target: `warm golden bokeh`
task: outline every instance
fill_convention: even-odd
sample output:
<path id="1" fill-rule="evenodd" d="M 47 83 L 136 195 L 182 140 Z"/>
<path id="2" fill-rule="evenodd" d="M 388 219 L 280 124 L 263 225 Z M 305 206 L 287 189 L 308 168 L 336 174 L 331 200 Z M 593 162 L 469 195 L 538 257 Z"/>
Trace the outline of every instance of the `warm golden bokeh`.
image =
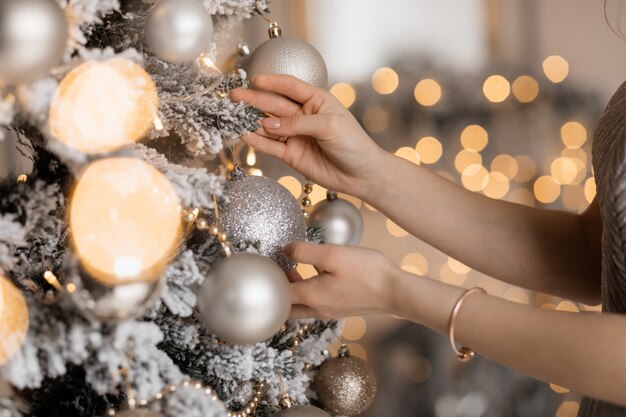
<path id="1" fill-rule="evenodd" d="M 415 148 L 419 155 L 419 159 L 422 163 L 429 164 L 433 164 L 437 162 L 442 156 L 443 148 L 441 142 L 435 138 L 430 136 L 427 136 L 420 139 L 417 144 Z"/>
<path id="2" fill-rule="evenodd" d="M 399 78 L 397 73 L 392 69 L 388 67 L 384 67 L 379 69 L 373 74 L 372 81 L 372 85 L 375 91 L 381 94 L 385 95 L 393 93 L 397 88 L 399 84 Z"/>
<path id="3" fill-rule="evenodd" d="M 104 62 L 88 61 L 70 72 L 61 82 L 53 98 L 49 112 L 49 125 L 52 135 L 63 144 L 84 153 L 95 154 L 113 151 L 140 139 L 154 122 L 157 116 L 158 100 L 156 88 L 150 76 L 138 65 L 124 58 L 116 58 Z"/>
<path id="4" fill-rule="evenodd" d="M 467 279 L 467 273 L 458 273 L 452 270 L 449 264 L 447 262 L 442 265 L 439 273 L 439 277 L 442 282 L 458 286 L 463 285 Z"/>
<path id="5" fill-rule="evenodd" d="M 27 334 L 29 323 L 29 314 L 27 305 L 21 292 L 10 280 L 0 275 L 0 365 L 6 363 L 10 358 L 21 346 Z"/>
<path id="6" fill-rule="evenodd" d="M 555 181 L 553 177 L 549 176 L 540 176 L 535 182 L 533 187 L 535 196 L 537 200 L 543 203 L 551 203 L 557 200 L 560 195 L 561 191 L 560 185 Z"/>
<path id="7" fill-rule="evenodd" d="M 345 83 L 337 83 L 331 87 L 330 91 L 344 107 L 348 108 L 352 106 L 356 99 L 356 92 L 353 86 L 349 84 Z"/>
<path id="8" fill-rule="evenodd" d="M 399 238 L 408 236 L 408 232 L 388 218 L 386 221 L 386 227 L 388 231 L 392 236 L 397 237 Z"/>
<path id="9" fill-rule="evenodd" d="M 588 203 L 592 202 L 596 195 L 596 187 L 595 178 L 593 177 L 589 177 L 585 182 L 584 187 L 584 191 L 585 197 Z"/>
<path id="10" fill-rule="evenodd" d="M 366 321 L 361 317 L 350 317 L 346 318 L 342 335 L 346 339 L 352 341 L 357 341 L 361 339 L 365 335 L 367 327 Z"/>
<path id="11" fill-rule="evenodd" d="M 488 175 L 488 171 L 481 165 L 477 164 L 473 164 L 464 169 L 462 176 L 462 183 L 465 188 L 471 191 L 477 192 L 482 191 L 485 185 L 485 179 Z"/>
<path id="12" fill-rule="evenodd" d="M 415 274 L 420 275 L 426 275 L 428 272 L 428 262 L 427 258 L 423 255 L 419 253 L 409 253 L 402 259 L 401 263 L 402 269 Z"/>
<path id="13" fill-rule="evenodd" d="M 277 182 L 287 189 L 295 198 L 299 198 L 303 193 L 302 189 L 302 185 L 299 180 L 292 176 L 282 176 Z"/>
<path id="14" fill-rule="evenodd" d="M 536 80 L 530 76 L 524 75 L 519 77 L 513 82 L 512 87 L 512 92 L 516 99 L 522 103 L 528 103 L 533 101 L 537 96 L 539 92 L 539 86 Z"/>
<path id="15" fill-rule="evenodd" d="M 459 173 L 463 173 L 469 165 L 482 165 L 482 158 L 481 154 L 473 150 L 463 149 L 456 155 L 454 163 L 456 169 Z"/>
<path id="16" fill-rule="evenodd" d="M 442 96 L 442 89 L 439 83 L 432 79 L 424 79 L 418 82 L 414 90 L 414 96 L 416 101 L 420 104 L 427 107 L 432 106 L 438 103 Z"/>
<path id="17" fill-rule="evenodd" d="M 459 261 L 451 257 L 448 257 L 448 265 L 452 271 L 458 274 L 466 274 L 470 272 L 471 270 L 472 269 Z"/>
<path id="18" fill-rule="evenodd" d="M 580 148 L 586 142 L 587 138 L 587 131 L 585 127 L 580 123 L 575 121 L 571 121 L 564 124 L 561 128 L 561 138 L 564 144 L 567 148 L 572 149 Z"/>
<path id="19" fill-rule="evenodd" d="M 490 101 L 494 103 L 499 103 L 505 101 L 510 94 L 511 90 L 510 82 L 507 79 L 500 75 L 492 75 L 486 79 L 483 85 L 483 92 L 486 98 Z"/>
<path id="20" fill-rule="evenodd" d="M 465 149 L 480 152 L 487 146 L 488 142 L 488 133 L 484 128 L 479 125 L 468 125 L 461 133 L 460 140 L 462 145 Z"/>
<path id="21" fill-rule="evenodd" d="M 543 62 L 542 66 L 545 74 L 547 78 L 551 81 L 555 83 L 559 83 L 563 81 L 568 76 L 569 72 L 569 65 L 567 61 L 562 57 L 557 55 L 553 55 L 546 58 Z"/>
<path id="22" fill-rule="evenodd" d="M 523 183 L 530 181 L 536 174 L 537 167 L 535 162 L 530 156 L 526 155 L 519 155 L 515 157 L 517 164 L 517 174 L 514 179 L 514 180 L 518 182 Z"/>
<path id="23" fill-rule="evenodd" d="M 367 109 L 363 116 L 363 123 L 366 129 L 372 133 L 381 133 L 386 130 L 389 124 L 389 113 L 384 109 L 380 107 L 375 106 Z"/>
<path id="24" fill-rule="evenodd" d="M 395 155 L 407 160 L 415 164 L 419 165 L 421 162 L 420 155 L 414 148 L 408 147 L 401 147 L 394 153 Z"/>
<path id="25" fill-rule="evenodd" d="M 557 183 L 561 185 L 564 185 L 573 183 L 578 173 L 578 168 L 576 163 L 572 159 L 565 157 L 558 157 L 551 163 L 550 170 L 552 176 Z"/>
<path id="26" fill-rule="evenodd" d="M 138 281 L 157 280 L 180 241 L 181 225 L 181 211 L 180 202 L 170 182 L 152 166 L 140 160 L 131 158 L 111 158 L 93 161 L 80 176 L 71 198 L 69 211 L 70 229 L 75 253 L 85 268 L 95 279 L 110 285 Z"/>
<path id="27" fill-rule="evenodd" d="M 505 197 L 509 190 L 510 186 L 508 178 L 500 172 L 490 172 L 483 180 L 482 188 L 484 194 L 489 197 L 495 199 L 501 199 Z"/>
<path id="28" fill-rule="evenodd" d="M 502 173 L 508 180 L 511 180 L 517 176 L 518 172 L 518 164 L 517 160 L 510 155 L 502 154 L 495 157 L 491 164 L 491 170 L 493 171 Z"/>

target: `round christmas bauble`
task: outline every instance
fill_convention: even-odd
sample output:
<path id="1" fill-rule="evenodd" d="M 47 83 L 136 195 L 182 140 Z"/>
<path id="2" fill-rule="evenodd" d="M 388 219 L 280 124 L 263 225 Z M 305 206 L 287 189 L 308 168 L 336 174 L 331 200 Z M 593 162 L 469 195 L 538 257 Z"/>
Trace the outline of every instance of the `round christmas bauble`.
<path id="1" fill-rule="evenodd" d="M 255 75 L 266 73 L 291 75 L 320 88 L 326 89 L 328 82 L 328 74 L 326 65 L 320 53 L 311 45 L 300 39 L 281 35 L 281 30 L 275 22 L 270 25 L 270 39 L 261 44 L 249 57 L 244 67 L 250 79 Z"/>
<path id="2" fill-rule="evenodd" d="M 147 19 L 145 27 L 145 39 L 153 53 L 168 62 L 175 64 L 190 62 L 196 59 L 210 47 L 213 35 L 213 23 L 210 15 L 205 7 L 198 0 L 161 0 L 152 9 Z"/>
<path id="3" fill-rule="evenodd" d="M 235 243 L 247 242 L 257 244 L 260 253 L 273 259 L 286 271 L 291 269 L 296 265 L 283 254 L 283 248 L 289 242 L 299 240 L 305 240 L 307 236 L 305 220 L 298 202 L 288 190 L 274 180 L 265 177 L 255 176 L 246 177 L 238 167 L 233 173 L 233 181 L 226 183 L 225 194 L 228 200 L 220 214 L 220 225 L 231 241 Z"/>
<path id="4" fill-rule="evenodd" d="M 64 53 L 68 36 L 68 25 L 64 12 L 55 0 L 0 0 L 0 83 L 12 83 L 28 81 L 41 76 L 60 61 Z"/>
<path id="5" fill-rule="evenodd" d="M 297 405 L 280 411 L 273 416 L 278 417 L 331 417 L 328 413 L 316 407 L 309 405 Z"/>
<path id="6" fill-rule="evenodd" d="M 152 410 L 148 408 L 137 408 L 132 410 L 125 410 L 115 414 L 116 417 L 165 417 L 165 415 L 161 413 Z"/>
<path id="7" fill-rule="evenodd" d="M 288 317 L 291 306 L 291 300 L 288 283 L 285 273 L 270 259 L 253 253 L 238 253 L 219 261 L 213 266 L 201 287 L 198 299 L 198 305 L 201 318 L 209 330 L 221 339 L 232 344 L 252 344 L 267 340 L 279 331 Z"/>
<path id="8" fill-rule="evenodd" d="M 314 206 L 310 214 L 309 221 L 309 226 L 322 228 L 325 243 L 341 245 L 358 245 L 361 240 L 363 232 L 363 219 L 359 210 L 352 204 L 345 200 L 337 198 L 336 194 L 329 192 L 326 200 L 321 201 Z"/>
<path id="9" fill-rule="evenodd" d="M 75 306 L 88 318 L 103 321 L 113 321 L 133 319 L 141 316 L 149 310 L 158 301 L 165 282 L 163 278 L 155 282 L 139 282 L 109 286 L 91 278 L 85 271 L 81 270 L 71 274 L 70 283 L 72 290 L 68 291 Z"/>
<path id="10" fill-rule="evenodd" d="M 337 358 L 330 359 L 323 363 L 315 379 L 313 387 L 323 408 L 334 415 L 338 415 L 350 417 L 358 415 L 368 409 L 374 400 L 377 388 L 377 382 L 373 371 L 366 362 L 359 358 L 350 356 L 348 349 L 343 345 Z"/>

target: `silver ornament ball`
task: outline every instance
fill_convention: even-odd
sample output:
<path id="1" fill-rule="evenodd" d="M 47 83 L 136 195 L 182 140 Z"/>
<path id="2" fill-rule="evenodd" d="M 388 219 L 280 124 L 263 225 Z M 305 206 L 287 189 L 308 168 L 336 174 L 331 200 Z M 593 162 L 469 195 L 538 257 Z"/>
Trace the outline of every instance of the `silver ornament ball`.
<path id="1" fill-rule="evenodd" d="M 249 57 L 244 67 L 250 79 L 256 74 L 282 74 L 291 75 L 319 88 L 326 89 L 328 84 L 328 74 L 326 65 L 320 53 L 311 45 L 300 39 L 281 35 L 280 30 L 277 26 L 270 26 L 270 39 L 258 46 Z"/>
<path id="2" fill-rule="evenodd" d="M 116 417 L 165 417 L 165 415 L 161 413 L 152 410 L 148 408 L 136 408 L 132 410 L 125 410 L 115 414 Z"/>
<path id="3" fill-rule="evenodd" d="M 347 201 L 336 197 L 333 193 L 329 193 L 329 197 L 325 200 L 321 201 L 314 206 L 310 214 L 308 224 L 312 227 L 318 227 L 322 229 L 325 243 L 341 245 L 359 245 L 363 234 L 363 219 L 361 213 L 354 205 Z"/>
<path id="4" fill-rule="evenodd" d="M 103 321 L 118 321 L 132 319 L 142 316 L 158 301 L 166 281 L 162 278 L 154 282 L 139 282 L 110 286 L 103 284 L 89 276 L 83 269 L 70 273 L 70 283 L 74 285 L 73 291 L 69 292 L 71 298 L 75 306 L 88 318 Z"/>
<path id="5" fill-rule="evenodd" d="M 316 407 L 309 405 L 297 405 L 280 411 L 272 416 L 279 417 L 331 417 L 328 413 Z"/>
<path id="6" fill-rule="evenodd" d="M 213 24 L 211 16 L 203 5 L 197 0 L 160 0 L 150 12 L 145 25 L 145 39 L 152 52 L 162 59 L 173 64 L 179 64 L 193 61 L 210 47 L 213 35 Z"/>
<path id="7" fill-rule="evenodd" d="M 68 36 L 68 25 L 64 12 L 55 0 L 0 0 L 0 83 L 18 83 L 32 80 L 43 75 L 60 62 L 66 47 Z"/>
<path id="8" fill-rule="evenodd" d="M 344 344 L 340 350 L 338 357 L 324 361 L 313 383 L 313 387 L 323 408 L 332 414 L 350 417 L 356 416 L 367 410 L 373 402 L 377 391 L 377 382 L 374 372 L 366 362 L 359 358 L 350 356 L 348 349 Z"/>
<path id="9" fill-rule="evenodd" d="M 209 330 L 219 338 L 232 344 L 246 345 L 265 341 L 277 333 L 287 319 L 291 308 L 291 300 L 287 276 L 271 259 L 252 253 L 239 253 L 221 260 L 213 266 L 201 287 L 198 299 L 198 306 L 201 319 Z"/>
<path id="10" fill-rule="evenodd" d="M 220 214 L 220 225 L 231 241 L 236 243 L 246 242 L 259 245 L 258 249 L 260 253 L 273 259 L 285 272 L 294 268 L 296 264 L 283 254 L 283 248 L 288 242 L 307 239 L 305 220 L 298 202 L 288 190 L 274 180 L 264 177 L 254 176 L 246 177 L 238 168 L 233 174 L 234 180 L 226 184 L 225 195 L 228 199 Z"/>

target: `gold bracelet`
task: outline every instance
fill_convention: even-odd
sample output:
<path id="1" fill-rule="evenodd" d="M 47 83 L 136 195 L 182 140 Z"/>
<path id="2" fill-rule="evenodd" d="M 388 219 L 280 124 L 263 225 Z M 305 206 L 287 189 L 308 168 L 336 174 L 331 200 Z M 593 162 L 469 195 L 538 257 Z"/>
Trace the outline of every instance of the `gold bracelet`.
<path id="1" fill-rule="evenodd" d="M 449 324 L 449 336 L 451 345 L 453 350 L 456 354 L 459 361 L 464 362 L 469 362 L 475 355 L 474 351 L 467 347 L 463 347 L 457 348 L 457 345 L 455 341 L 455 323 L 463 302 L 471 295 L 475 293 L 481 293 L 486 294 L 485 290 L 479 287 L 475 287 L 468 290 L 459 298 L 454 307 L 452 313 Z"/>

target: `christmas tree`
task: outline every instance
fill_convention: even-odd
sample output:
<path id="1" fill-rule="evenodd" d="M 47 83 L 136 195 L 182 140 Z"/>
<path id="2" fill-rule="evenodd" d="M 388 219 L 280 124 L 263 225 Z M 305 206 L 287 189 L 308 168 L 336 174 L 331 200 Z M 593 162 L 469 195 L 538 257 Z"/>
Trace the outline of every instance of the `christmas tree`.
<path id="1" fill-rule="evenodd" d="M 229 90 L 249 85 L 244 69 L 221 72 L 213 65 L 222 41 L 240 20 L 269 15 L 267 0 L 170 0 L 154 1 L 83 0 L 0 0 L 0 125 L 18 136 L 20 151 L 33 161 L 33 171 L 3 182 L 0 199 L 0 375 L 10 385 L 10 394 L 0 400 L 1 416 L 97 416 L 102 415 L 181 416 L 263 416 L 297 410 L 299 415 L 327 415 L 315 407 L 298 408 L 316 397 L 308 388 L 315 369 L 327 359 L 326 347 L 339 336 L 340 326 L 336 321 L 303 320 L 285 322 L 290 306 L 286 271 L 294 266 L 280 252 L 288 240 L 317 236 L 306 228 L 299 203 L 272 180 L 234 172 L 235 182 L 198 165 L 218 155 L 225 161 L 229 146 L 258 127 L 261 111 L 229 100 Z"/>

